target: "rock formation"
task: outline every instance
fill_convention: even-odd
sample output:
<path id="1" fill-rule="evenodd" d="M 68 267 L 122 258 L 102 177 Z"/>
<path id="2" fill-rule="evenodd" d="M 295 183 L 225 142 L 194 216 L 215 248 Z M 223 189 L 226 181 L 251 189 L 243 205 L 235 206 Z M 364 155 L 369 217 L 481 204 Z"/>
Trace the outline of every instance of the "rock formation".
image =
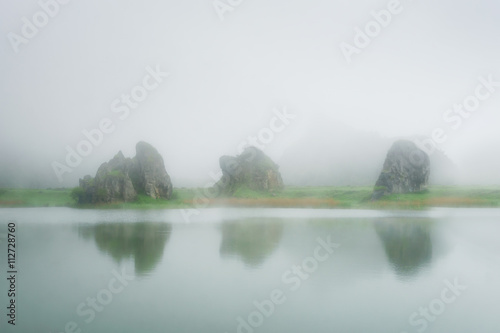
<path id="1" fill-rule="evenodd" d="M 260 150 L 254 147 L 248 147 L 238 157 L 222 156 L 219 161 L 220 166 L 223 174 L 221 180 L 215 185 L 219 194 L 230 195 L 234 194 L 240 187 L 246 187 L 252 190 L 259 191 L 273 192 L 282 189 L 284 185 L 280 174 L 278 170 L 279 166 L 276 164 Z"/>
<path id="2" fill-rule="evenodd" d="M 127 202 L 135 200 L 138 194 L 144 194 L 155 199 L 170 199 L 172 192 L 172 186 L 170 178 L 165 169 L 164 162 L 161 156 L 154 147 L 147 143 L 143 142 L 139 142 L 136 146 L 136 155 L 133 159 L 129 158 L 125 158 L 121 151 L 119 152 L 108 162 L 103 163 L 99 168 L 94 179 L 88 175 L 79 181 L 79 188 L 73 191 L 73 195 L 78 203 L 97 203 L 102 202 L 107 203 L 121 201 Z"/>
<path id="3" fill-rule="evenodd" d="M 374 191 L 372 196 L 372 200 L 379 200 L 382 196 L 394 193 L 404 193 L 417 192 L 422 190 L 427 186 L 430 173 L 430 163 L 429 156 L 414 143 L 407 140 L 399 140 L 393 144 L 388 153 L 381 173 L 376 183 Z"/>
<path id="4" fill-rule="evenodd" d="M 166 171 L 163 159 L 154 147 L 147 143 L 143 142 L 139 142 L 136 146 L 136 155 L 133 161 L 131 176 L 132 181 L 137 191 L 153 198 L 161 198 L 170 199 L 172 192 L 172 186 L 170 178 Z"/>

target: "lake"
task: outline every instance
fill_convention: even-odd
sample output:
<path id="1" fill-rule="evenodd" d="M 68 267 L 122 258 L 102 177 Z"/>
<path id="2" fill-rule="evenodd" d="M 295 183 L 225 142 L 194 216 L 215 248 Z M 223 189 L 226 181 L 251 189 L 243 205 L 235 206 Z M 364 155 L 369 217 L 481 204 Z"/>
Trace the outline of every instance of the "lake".
<path id="1" fill-rule="evenodd" d="M 2 274 L 0 304 L 2 309 L 1 332 L 178 332 L 230 333 L 237 332 L 391 333 L 432 332 L 447 333 L 500 332 L 500 321 L 498 317 L 500 289 L 500 209 L 437 209 L 416 212 L 396 211 L 281 209 L 204 209 L 189 223 L 184 222 L 180 210 L 93 210 L 62 208 L 0 209 L 0 267 Z M 8 272 L 8 223 L 15 223 L 15 326 L 10 325 L 8 289 L 12 287 Z"/>

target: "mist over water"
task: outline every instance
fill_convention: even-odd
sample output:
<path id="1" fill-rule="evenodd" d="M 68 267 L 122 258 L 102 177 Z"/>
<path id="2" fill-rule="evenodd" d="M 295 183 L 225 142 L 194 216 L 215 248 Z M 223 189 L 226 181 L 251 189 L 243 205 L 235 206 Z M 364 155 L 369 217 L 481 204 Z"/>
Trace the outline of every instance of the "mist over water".
<path id="1" fill-rule="evenodd" d="M 15 328 L 2 320 L 0 327 L 7 332 L 45 332 L 64 331 L 65 324 L 72 321 L 83 332 L 139 332 L 186 332 L 190 331 L 237 332 L 242 320 L 260 332 L 300 332 L 314 326 L 317 332 L 373 331 L 378 332 L 417 332 L 426 327 L 426 332 L 498 332 L 498 323 L 494 297 L 500 289 L 497 278 L 500 271 L 495 255 L 500 248 L 497 241 L 499 209 L 436 209 L 425 212 L 397 212 L 360 210 L 272 209 L 204 209 L 195 223 L 185 224 L 178 210 L 77 210 L 65 208 L 4 209 L 0 210 L 0 220 L 15 219 L 18 225 L 19 251 L 23 269 L 19 277 L 18 303 L 23 315 L 18 317 Z M 271 308 L 268 301 L 272 292 L 281 291 L 278 304 Z M 434 321 L 427 320 L 419 311 L 426 308 Z M 255 324 L 257 313 L 270 313 Z M 7 279 L 1 279 L 0 288 L 6 291 Z M 0 256 L 1 267 L 7 266 L 6 256 Z M 94 298 L 94 307 L 88 304 Z"/>
<path id="2" fill-rule="evenodd" d="M 136 1 L 0 0 L 0 203 L 0 318 L 0 332 L 209 332 L 218 333 L 373 332 L 498 333 L 500 199 L 500 61 L 500 2 L 489 0 L 306 0 L 190 0 Z"/>

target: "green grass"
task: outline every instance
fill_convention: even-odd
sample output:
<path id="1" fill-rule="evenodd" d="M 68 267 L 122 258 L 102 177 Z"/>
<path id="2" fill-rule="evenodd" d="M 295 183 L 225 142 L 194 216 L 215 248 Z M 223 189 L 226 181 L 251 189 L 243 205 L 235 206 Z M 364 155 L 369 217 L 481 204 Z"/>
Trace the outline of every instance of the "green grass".
<path id="1" fill-rule="evenodd" d="M 377 201 L 371 201 L 371 196 L 373 192 L 373 187 L 286 187 L 283 191 L 273 194 L 265 193 L 263 194 L 243 188 L 236 192 L 235 197 L 241 199 L 248 199 L 252 206 L 259 204 L 254 200 L 259 198 L 263 206 L 270 206 L 275 199 L 289 199 L 290 204 L 285 206 L 290 206 L 295 202 L 300 206 L 302 201 L 298 199 L 314 199 L 320 200 L 327 199 L 334 199 L 337 203 L 331 206 L 342 208 L 377 209 L 424 209 L 430 207 L 500 207 L 500 187 L 467 187 L 445 186 L 435 186 L 421 192 L 405 194 L 396 194 L 384 197 Z M 283 200 L 277 201 L 286 204 Z M 309 201 L 303 200 L 304 203 Z M 237 203 L 241 204 L 241 200 Z"/>
<path id="2" fill-rule="evenodd" d="M 188 201 L 194 197 L 194 190 L 188 189 L 184 189 L 174 188 L 170 200 L 158 199 L 154 199 L 148 196 L 139 193 L 137 200 L 133 202 L 114 204 L 115 208 L 140 209 L 168 208 L 187 208 L 189 205 Z"/>
<path id="3" fill-rule="evenodd" d="M 424 209 L 430 207 L 500 207 L 500 187 L 470 187 L 434 186 L 425 191 L 417 193 L 384 196 L 380 201 L 372 202 L 370 198 L 374 187 L 287 187 L 281 191 L 273 193 L 261 193 L 245 187 L 237 190 L 232 200 L 212 200 L 211 205 L 226 205 L 259 207 L 326 207 L 372 209 Z M 77 206 L 70 197 L 71 189 L 0 189 L 0 207 L 61 207 L 130 209 L 185 208 L 196 207 L 195 201 L 205 202 L 206 197 L 202 194 L 208 192 L 204 189 L 198 189 L 174 188 L 171 200 L 154 199 L 140 194 L 135 202 L 92 205 Z"/>
<path id="4" fill-rule="evenodd" d="M 373 187 L 286 187 L 281 194 L 280 192 L 280 197 L 291 198 L 316 198 L 325 199 L 332 198 L 340 202 L 344 205 L 362 203 L 370 200 L 373 191 Z"/>
<path id="5" fill-rule="evenodd" d="M 81 208 L 89 208 L 112 209 L 165 209 L 169 208 L 173 209 L 178 208 L 188 208 L 191 206 L 191 202 L 195 194 L 195 189 L 175 188 L 174 187 L 171 199 L 170 200 L 160 199 L 154 199 L 143 194 L 139 194 L 135 202 L 125 202 L 105 204 L 99 204 L 73 205 L 74 207 Z"/>
<path id="6" fill-rule="evenodd" d="M 417 193 L 407 194 L 395 194 L 383 197 L 380 204 L 392 208 L 391 206 L 397 205 L 404 208 L 447 207 L 500 207 L 500 187 L 466 187 L 444 186 L 437 187 L 432 187 L 425 191 Z"/>
<path id="7" fill-rule="evenodd" d="M 0 189 L 0 207 L 54 207 L 69 206 L 73 205 L 73 201 L 70 196 L 71 189 L 67 188 L 61 189 Z"/>
<path id="8" fill-rule="evenodd" d="M 237 189 L 233 195 L 233 197 L 240 198 L 255 198 L 253 199 L 260 198 L 267 198 L 272 196 L 272 194 L 270 193 L 256 191 L 249 188 L 245 186 L 242 186 Z"/>

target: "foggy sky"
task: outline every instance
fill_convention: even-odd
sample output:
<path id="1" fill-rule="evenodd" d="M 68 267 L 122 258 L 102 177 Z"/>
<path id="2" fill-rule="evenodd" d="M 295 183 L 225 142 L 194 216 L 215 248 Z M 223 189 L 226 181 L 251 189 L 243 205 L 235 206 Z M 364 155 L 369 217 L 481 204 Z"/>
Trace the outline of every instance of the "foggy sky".
<path id="1" fill-rule="evenodd" d="M 275 110 L 286 110 L 296 116 L 263 150 L 276 162 L 319 122 L 325 119 L 348 128 L 376 133 L 383 137 L 428 136 L 437 128 L 442 128 L 449 137 L 440 147 L 457 165 L 491 174 L 500 167 L 498 148 L 500 144 L 500 86 L 456 130 L 443 120 L 444 112 L 474 93 L 480 77 L 492 76 L 500 82 L 500 3 L 493 0 L 461 1 L 400 0 L 401 10 L 369 45 L 347 62 L 340 48 L 342 42 L 353 44 L 356 26 L 362 29 L 373 19 L 370 12 L 384 10 L 391 1 L 277 0 L 245 0 L 219 18 L 211 0 L 167 1 L 71 1 L 60 8 L 28 43 L 19 45 L 19 53 L 15 52 L 8 37 L 10 32 L 22 35 L 23 17 L 30 19 L 42 9 L 35 0 L 12 1 L 0 0 L 0 74 L 0 166 L 13 165 L 21 172 L 39 171 L 48 185 L 73 186 L 86 174 L 94 175 L 99 165 L 121 150 L 126 156 L 133 157 L 135 144 L 142 139 L 159 149 L 175 186 L 201 186 L 211 180 L 210 174 L 219 171 L 218 160 L 221 155 L 236 155 L 239 144 L 269 125 Z M 82 131 L 97 128 L 104 117 L 111 119 L 115 128 L 72 172 L 64 174 L 64 183 L 58 182 L 50 164 L 55 161 L 65 164 L 66 146 L 74 148 L 84 139 Z M 148 69 L 158 68 L 170 74 L 123 120 L 112 109 L 112 102 L 142 83 Z M 500 183 L 499 175 L 490 183 Z"/>

